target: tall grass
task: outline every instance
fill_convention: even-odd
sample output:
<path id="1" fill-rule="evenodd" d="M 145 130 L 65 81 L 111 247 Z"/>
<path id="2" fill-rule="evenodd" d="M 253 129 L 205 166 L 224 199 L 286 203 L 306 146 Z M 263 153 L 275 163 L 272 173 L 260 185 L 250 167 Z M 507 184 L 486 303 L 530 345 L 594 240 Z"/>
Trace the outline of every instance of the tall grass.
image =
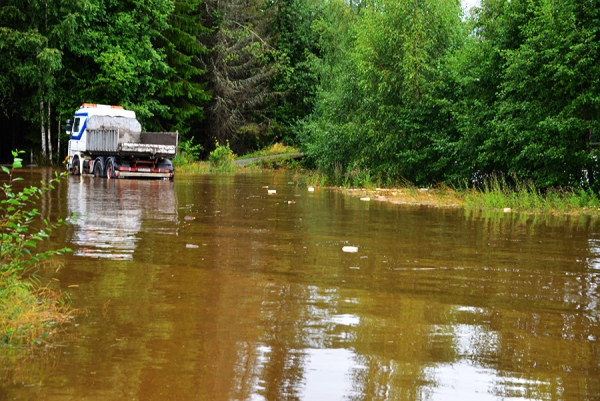
<path id="1" fill-rule="evenodd" d="M 179 166 L 178 166 L 176 170 L 177 174 L 207 174 L 211 171 L 210 166 L 207 162 L 197 161 L 198 162 L 193 162 Z"/>
<path id="2" fill-rule="evenodd" d="M 215 150 L 210 153 L 207 161 L 187 160 L 184 164 L 183 162 L 177 166 L 177 174 L 207 174 L 213 172 L 231 172 L 236 171 L 237 168 L 234 162 L 235 158 L 235 155 L 230 148 L 228 143 L 225 145 L 219 145 L 217 142 Z"/>
<path id="3" fill-rule="evenodd" d="M 554 188 L 543 190 L 537 188 L 533 182 L 529 180 L 520 181 L 515 179 L 509 184 L 504 176 L 495 176 L 485 180 L 481 188 L 460 190 L 464 195 L 464 203 L 466 207 L 485 209 L 501 209 L 510 208 L 511 210 L 538 213 L 555 213 L 559 214 L 574 213 L 599 214 L 600 200 L 596 194 L 591 190 L 571 188 Z"/>
<path id="4" fill-rule="evenodd" d="M 41 284 L 37 280 L 30 278 L 26 280 L 15 274 L 3 274 L 0 278 L 0 343 L 12 348 L 30 345 L 39 345 L 51 343 L 58 332 L 62 330 L 63 324 L 71 318 L 73 311 L 70 306 L 66 295 Z"/>
<path id="5" fill-rule="evenodd" d="M 263 149 L 252 152 L 238 157 L 238 159 L 256 158 L 256 157 L 273 155 L 291 153 L 298 152 L 298 149 L 281 143 L 275 143 L 270 146 Z"/>
<path id="6" fill-rule="evenodd" d="M 320 171 L 314 170 L 296 170 L 293 177 L 295 182 L 296 182 L 300 185 L 311 186 L 323 187 L 328 185 L 329 180 L 327 175 Z"/>

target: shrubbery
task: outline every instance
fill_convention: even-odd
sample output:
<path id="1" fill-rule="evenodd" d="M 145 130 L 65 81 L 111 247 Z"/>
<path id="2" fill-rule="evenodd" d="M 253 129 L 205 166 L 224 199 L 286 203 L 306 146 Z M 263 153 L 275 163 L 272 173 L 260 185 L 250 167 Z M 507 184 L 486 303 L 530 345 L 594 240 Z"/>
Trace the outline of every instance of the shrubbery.
<path id="1" fill-rule="evenodd" d="M 212 171 L 229 172 L 235 170 L 235 166 L 234 161 L 236 156 L 231 149 L 228 142 L 224 145 L 220 145 L 216 142 L 216 148 L 210 154 L 208 160 Z"/>
<path id="2" fill-rule="evenodd" d="M 194 139 L 193 135 L 190 139 L 182 141 L 179 144 L 177 153 L 176 157 L 172 161 L 175 166 L 179 166 L 188 165 L 197 161 L 200 159 L 200 155 L 202 151 L 202 146 L 199 144 L 194 144 Z"/>

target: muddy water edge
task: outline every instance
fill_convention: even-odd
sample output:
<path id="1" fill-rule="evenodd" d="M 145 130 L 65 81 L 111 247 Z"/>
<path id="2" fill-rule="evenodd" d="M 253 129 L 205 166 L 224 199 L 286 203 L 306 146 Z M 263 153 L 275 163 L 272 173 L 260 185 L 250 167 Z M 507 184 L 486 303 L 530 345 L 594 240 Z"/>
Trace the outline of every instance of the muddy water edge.
<path id="1" fill-rule="evenodd" d="M 69 293 L 74 307 L 80 311 L 53 351 L 15 366 L 4 362 L 0 370 L 0 400 L 247 400 L 600 400 L 600 224 L 598 219 L 525 215 L 397 205 L 365 201 L 330 190 L 309 191 L 295 184 L 292 175 L 276 172 L 233 175 L 179 176 L 173 181 L 110 180 L 71 176 L 39 204 L 43 215 L 53 218 L 76 214 L 69 224 L 55 232 L 47 246 L 70 246 L 75 253 L 62 257 L 59 272 L 42 273 L 43 280 Z M 22 172 L 25 179 L 35 183 L 50 173 L 46 169 Z"/>

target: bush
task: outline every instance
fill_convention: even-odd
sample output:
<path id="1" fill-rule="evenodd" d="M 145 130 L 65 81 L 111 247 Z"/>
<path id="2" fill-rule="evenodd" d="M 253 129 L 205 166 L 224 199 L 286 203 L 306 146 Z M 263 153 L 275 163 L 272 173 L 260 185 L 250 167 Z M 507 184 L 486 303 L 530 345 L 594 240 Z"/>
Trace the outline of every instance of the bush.
<path id="1" fill-rule="evenodd" d="M 202 151 L 202 145 L 198 144 L 193 145 L 194 139 L 193 135 L 190 139 L 180 142 L 178 148 L 177 154 L 172 161 L 175 166 L 181 166 L 188 165 L 197 161 L 200 159 L 200 155 Z"/>
<path id="2" fill-rule="evenodd" d="M 209 162 L 211 170 L 214 171 L 229 172 L 235 170 L 235 166 L 234 161 L 236 156 L 230 148 L 228 141 L 225 145 L 220 145 L 216 142 L 216 148 L 210 153 L 209 158 Z"/>

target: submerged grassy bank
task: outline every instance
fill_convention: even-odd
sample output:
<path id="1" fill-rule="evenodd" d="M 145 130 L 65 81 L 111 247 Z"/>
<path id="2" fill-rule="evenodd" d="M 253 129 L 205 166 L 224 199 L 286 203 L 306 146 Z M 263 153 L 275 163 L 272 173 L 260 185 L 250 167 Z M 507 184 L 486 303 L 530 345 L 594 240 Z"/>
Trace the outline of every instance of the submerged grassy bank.
<path id="1" fill-rule="evenodd" d="M 334 186 L 347 193 L 364 199 L 384 201 L 403 204 L 424 205 L 440 207 L 461 207 L 470 209 L 493 210 L 500 210 L 506 212 L 518 212 L 544 214 L 584 214 L 592 216 L 600 216 L 600 197 L 591 190 L 572 188 L 552 188 L 543 190 L 536 187 L 532 182 L 515 180 L 511 184 L 503 177 L 493 177 L 486 180 L 479 186 L 475 188 L 452 188 L 446 185 L 427 188 L 418 188 L 406 183 L 398 183 L 387 188 L 378 187 L 367 174 L 357 174 L 353 177 L 345 176 L 340 185 Z M 316 171 L 304 171 L 296 174 L 296 181 L 305 185 L 328 187 L 332 179 Z"/>
<path id="2" fill-rule="evenodd" d="M 177 166 L 177 174 L 204 174 L 218 172 L 232 172 L 257 171 L 273 169 L 286 169 L 295 171 L 294 179 L 298 185 L 337 188 L 349 194 L 380 201 L 405 204 L 424 205 L 440 207 L 462 207 L 471 209 L 512 211 L 530 213 L 573 214 L 600 215 L 600 198 L 591 190 L 572 188 L 553 188 L 541 190 L 530 181 L 520 181 L 511 177 L 510 181 L 503 176 L 494 176 L 485 180 L 475 188 L 470 187 L 454 188 L 442 184 L 435 187 L 418 188 L 407 182 L 388 182 L 384 185 L 371 175 L 369 171 L 355 171 L 351 173 L 343 173 L 341 167 L 328 174 L 315 170 L 307 170 L 296 160 L 290 156 L 299 151 L 295 148 L 279 144 L 275 144 L 270 147 L 238 158 L 227 145 L 220 145 L 211 153 L 207 161 L 198 161 Z M 249 164 L 241 161 L 257 158 Z M 272 160 L 273 155 L 282 156 Z"/>
<path id="3" fill-rule="evenodd" d="M 349 194 L 363 198 L 367 197 L 371 200 L 387 201 L 393 203 L 442 207 L 461 207 L 470 209 L 489 210 L 499 210 L 505 212 L 518 212 L 544 214 L 586 214 L 592 216 L 600 216 L 600 201 L 596 195 L 586 191 L 552 190 L 545 194 L 512 190 L 501 191 L 481 189 L 457 190 L 449 188 L 414 188 L 410 187 L 398 188 L 353 189 L 340 187 L 341 190 Z"/>

